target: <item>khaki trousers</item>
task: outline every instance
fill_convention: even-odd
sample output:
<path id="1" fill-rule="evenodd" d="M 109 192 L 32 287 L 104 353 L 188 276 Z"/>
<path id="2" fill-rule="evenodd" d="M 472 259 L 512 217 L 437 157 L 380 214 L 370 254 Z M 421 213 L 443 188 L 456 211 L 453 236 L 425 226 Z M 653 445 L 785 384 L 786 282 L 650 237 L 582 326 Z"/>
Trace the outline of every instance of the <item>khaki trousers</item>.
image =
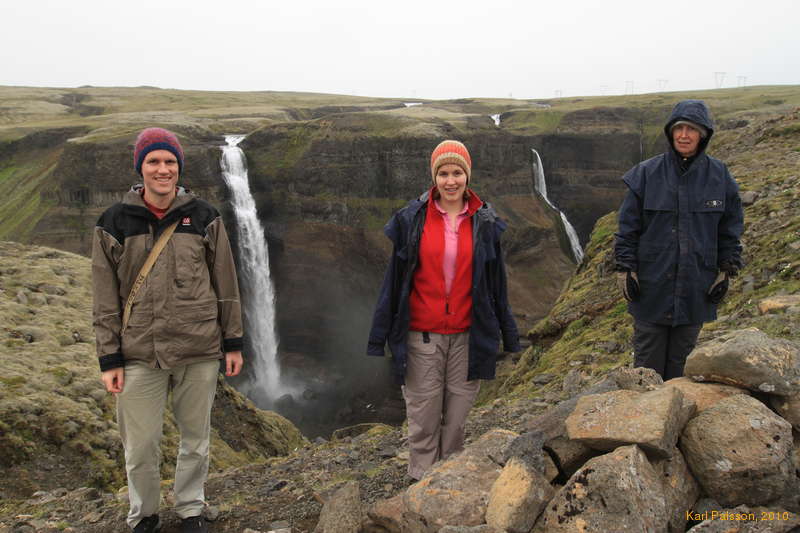
<path id="1" fill-rule="evenodd" d="M 429 342 L 424 342 L 424 333 L 411 331 L 408 335 L 407 370 L 403 390 L 406 406 L 408 423 L 410 456 L 408 471 L 410 477 L 420 479 L 433 463 L 463 449 L 465 421 L 478 393 L 480 380 L 467 381 L 469 340 L 468 332 L 448 335 L 428 333 Z"/>
<path id="2" fill-rule="evenodd" d="M 133 362 L 125 367 L 123 391 L 117 395 L 117 416 L 119 429 L 124 447 L 130 506 L 127 522 L 132 529 L 144 518 L 158 512 L 160 499 L 160 443 L 162 435 L 164 411 L 169 391 L 172 390 L 172 408 L 180 433 L 180 443 L 174 481 L 175 510 L 179 517 L 184 518 L 200 515 L 204 506 L 204 486 L 209 466 L 210 414 L 216 389 L 219 360 L 210 360 L 170 369 L 153 369 L 144 364 Z"/>

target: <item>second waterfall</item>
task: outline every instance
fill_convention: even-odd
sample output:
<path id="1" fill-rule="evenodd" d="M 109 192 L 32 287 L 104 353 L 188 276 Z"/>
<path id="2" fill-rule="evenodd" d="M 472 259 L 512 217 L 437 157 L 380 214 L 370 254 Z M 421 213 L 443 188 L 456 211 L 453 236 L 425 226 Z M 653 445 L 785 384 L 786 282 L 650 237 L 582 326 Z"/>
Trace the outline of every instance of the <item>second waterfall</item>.
<path id="1" fill-rule="evenodd" d="M 250 191 L 246 161 L 243 151 L 237 146 L 245 137 L 240 135 L 230 135 L 225 137 L 227 145 L 222 148 L 223 153 L 221 163 L 223 177 L 229 189 L 237 225 L 240 285 L 245 336 L 252 353 L 246 354 L 243 376 L 236 387 L 261 408 L 270 407 L 277 398 L 289 391 L 282 385 L 277 355 L 278 341 L 275 325 L 275 298 L 270 273 L 268 249 L 263 226 L 258 218 L 255 202 Z"/>

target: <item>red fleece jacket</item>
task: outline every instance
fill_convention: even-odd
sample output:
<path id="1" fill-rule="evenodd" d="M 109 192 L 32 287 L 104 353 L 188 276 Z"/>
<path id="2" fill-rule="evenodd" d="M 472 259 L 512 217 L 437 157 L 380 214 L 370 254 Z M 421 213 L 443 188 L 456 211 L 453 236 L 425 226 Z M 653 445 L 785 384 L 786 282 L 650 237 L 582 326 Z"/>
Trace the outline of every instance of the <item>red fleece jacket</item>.
<path id="1" fill-rule="evenodd" d="M 410 330 L 446 334 L 452 334 L 467 331 L 471 325 L 473 253 L 472 216 L 483 203 L 472 190 L 468 202 L 468 218 L 463 220 L 458 233 L 458 242 L 455 274 L 449 295 L 446 294 L 443 264 L 445 237 L 444 220 L 433 203 L 434 190 L 431 190 L 420 245 L 418 266 L 414 274 L 411 292 L 409 297 L 410 319 Z"/>

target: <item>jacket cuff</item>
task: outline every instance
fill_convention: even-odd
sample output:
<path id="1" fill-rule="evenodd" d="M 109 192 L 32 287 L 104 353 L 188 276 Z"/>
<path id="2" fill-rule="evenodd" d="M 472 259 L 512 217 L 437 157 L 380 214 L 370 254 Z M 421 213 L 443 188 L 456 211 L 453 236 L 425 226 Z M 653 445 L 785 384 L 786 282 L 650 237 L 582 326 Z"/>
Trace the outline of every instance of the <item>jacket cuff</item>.
<path id="1" fill-rule="evenodd" d="M 117 368 L 124 367 L 125 363 L 124 357 L 121 352 L 115 352 L 117 353 L 107 354 L 99 357 L 99 363 L 101 372 L 103 372 Z"/>
<path id="2" fill-rule="evenodd" d="M 384 343 L 375 343 L 369 342 L 367 350 L 367 355 L 374 356 L 385 356 L 384 347 Z"/>
<path id="3" fill-rule="evenodd" d="M 236 351 L 242 351 L 244 345 L 243 341 L 243 337 L 236 337 L 236 338 L 223 339 L 223 349 L 224 353 Z"/>

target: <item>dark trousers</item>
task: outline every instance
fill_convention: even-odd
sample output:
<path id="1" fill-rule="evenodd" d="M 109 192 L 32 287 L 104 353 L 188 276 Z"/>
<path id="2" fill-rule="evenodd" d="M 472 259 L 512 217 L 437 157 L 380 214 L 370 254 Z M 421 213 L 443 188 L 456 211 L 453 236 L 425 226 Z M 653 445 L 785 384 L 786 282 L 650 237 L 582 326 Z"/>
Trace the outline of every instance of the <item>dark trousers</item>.
<path id="1" fill-rule="evenodd" d="M 694 324 L 675 326 L 664 325 L 635 320 L 633 341 L 634 347 L 634 367 L 646 367 L 654 369 L 666 381 L 673 378 L 682 376 L 685 362 L 688 355 L 695 347 L 702 324 Z"/>

